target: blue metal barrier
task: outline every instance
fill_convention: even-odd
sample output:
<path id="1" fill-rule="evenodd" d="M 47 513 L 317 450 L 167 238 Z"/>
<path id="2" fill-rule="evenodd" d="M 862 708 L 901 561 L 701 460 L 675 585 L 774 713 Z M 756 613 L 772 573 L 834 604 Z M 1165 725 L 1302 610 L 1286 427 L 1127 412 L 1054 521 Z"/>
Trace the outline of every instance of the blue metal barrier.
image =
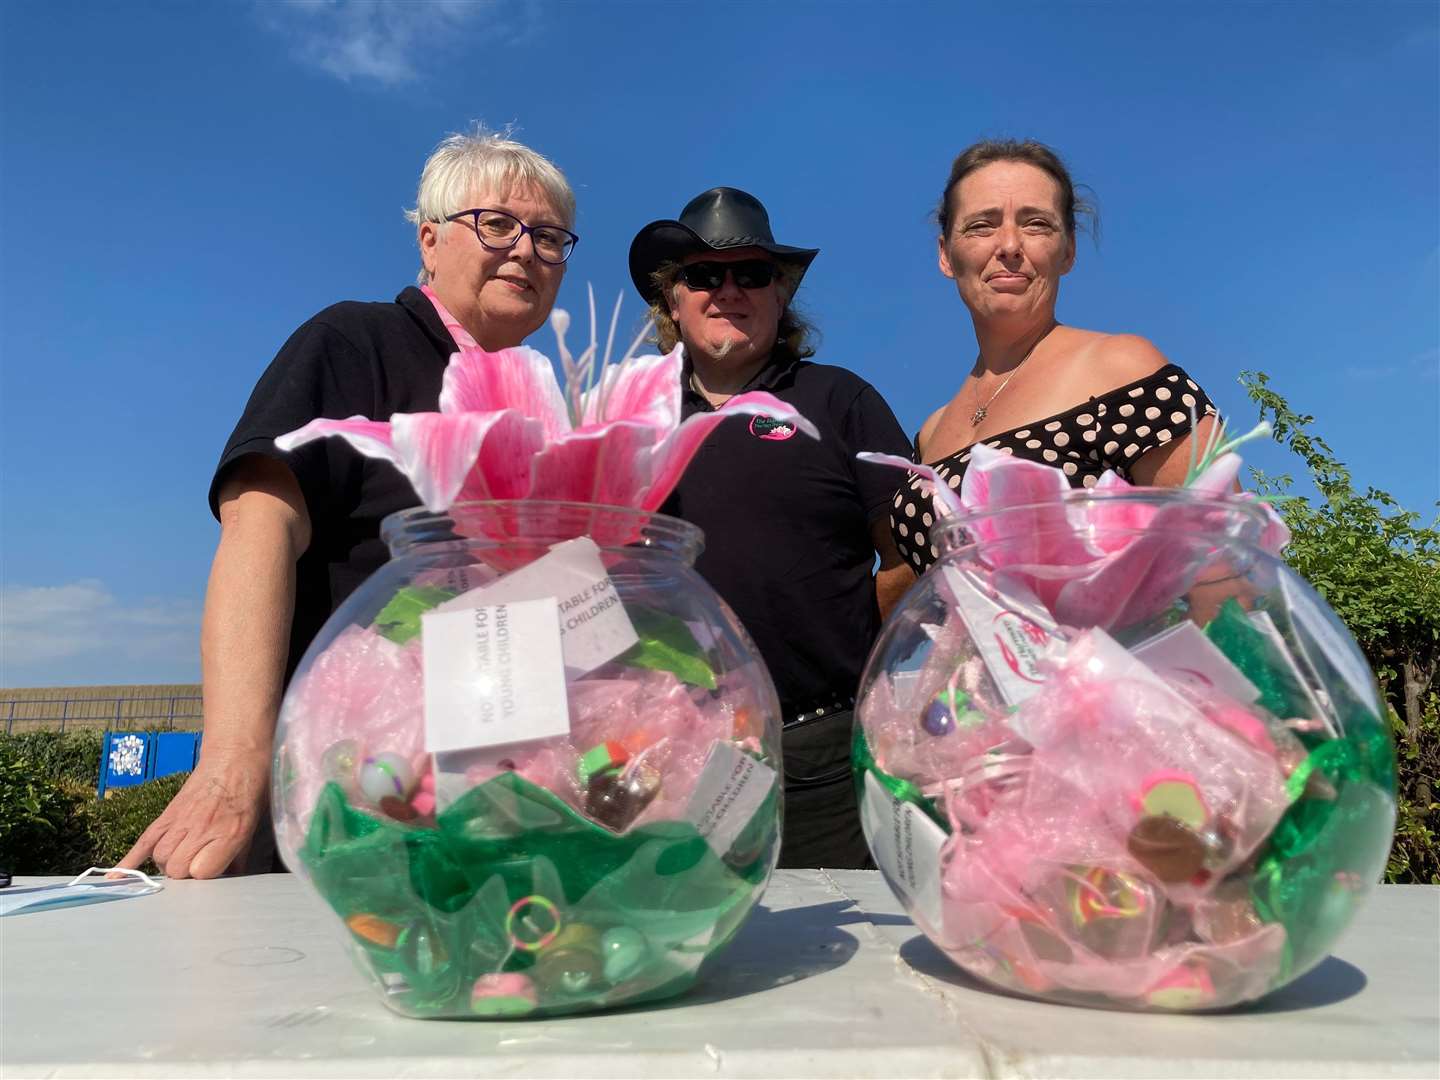
<path id="1" fill-rule="evenodd" d="M 188 772 L 193 770 L 198 759 L 201 732 L 171 732 L 156 734 L 151 778 L 157 778 L 180 772 Z"/>
<path id="2" fill-rule="evenodd" d="M 105 733 L 97 793 L 102 798 L 108 789 L 134 786 L 156 778 L 193 770 L 197 763 L 202 732 L 142 732 L 110 731 Z"/>
<path id="3" fill-rule="evenodd" d="M 108 789 L 135 786 L 150 778 L 151 760 L 154 736 L 147 732 L 112 732 L 105 733 L 102 751 L 100 774 L 97 794 L 102 797 Z"/>

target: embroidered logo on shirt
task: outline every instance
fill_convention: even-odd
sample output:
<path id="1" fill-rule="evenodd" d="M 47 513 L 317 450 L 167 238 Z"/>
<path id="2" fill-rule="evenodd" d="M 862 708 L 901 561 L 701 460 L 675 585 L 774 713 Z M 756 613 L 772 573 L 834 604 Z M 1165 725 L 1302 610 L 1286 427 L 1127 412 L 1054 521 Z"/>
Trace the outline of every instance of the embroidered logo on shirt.
<path id="1" fill-rule="evenodd" d="M 764 416 L 754 416 L 751 421 L 749 427 L 751 434 L 761 439 L 769 441 L 783 441 L 792 438 L 796 432 L 796 427 L 791 423 Z"/>

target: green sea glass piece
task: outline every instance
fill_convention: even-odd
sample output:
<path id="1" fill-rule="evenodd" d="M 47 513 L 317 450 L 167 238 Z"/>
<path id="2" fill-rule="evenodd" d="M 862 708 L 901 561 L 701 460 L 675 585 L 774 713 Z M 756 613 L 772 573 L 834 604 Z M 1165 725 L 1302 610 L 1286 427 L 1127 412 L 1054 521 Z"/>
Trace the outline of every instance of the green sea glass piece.
<path id="1" fill-rule="evenodd" d="M 397 592 L 375 618 L 375 628 L 381 635 L 398 644 L 404 644 L 421 633 L 420 616 L 457 595 L 449 589 L 430 586 L 405 586 Z"/>

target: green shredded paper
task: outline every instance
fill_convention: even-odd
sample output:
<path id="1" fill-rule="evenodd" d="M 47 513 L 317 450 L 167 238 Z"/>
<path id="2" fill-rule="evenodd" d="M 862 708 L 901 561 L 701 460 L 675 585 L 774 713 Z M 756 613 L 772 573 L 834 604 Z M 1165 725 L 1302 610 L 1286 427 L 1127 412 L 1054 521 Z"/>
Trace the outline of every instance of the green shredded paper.
<path id="1" fill-rule="evenodd" d="M 424 828 L 395 822 L 350 805 L 341 787 L 331 782 L 320 795 L 300 857 L 322 897 L 352 929 L 379 926 L 383 932 L 354 933 L 354 942 L 395 1009 L 411 1016 L 551 1015 L 666 997 L 690 986 L 700 961 L 723 946 L 738 929 L 768 873 L 778 835 L 774 790 L 723 859 L 688 821 L 656 822 L 618 835 L 585 818 L 557 796 L 514 773 L 503 773 L 472 789 L 438 815 L 434 827 Z M 563 933 L 551 948 L 527 950 L 512 935 L 516 907 L 526 901 L 552 906 Z M 535 1001 L 496 1000 L 471 1007 L 472 988 L 483 975 L 524 972 L 537 990 Z M 597 944 L 606 931 L 619 931 L 634 956 L 621 983 L 606 980 Z"/>

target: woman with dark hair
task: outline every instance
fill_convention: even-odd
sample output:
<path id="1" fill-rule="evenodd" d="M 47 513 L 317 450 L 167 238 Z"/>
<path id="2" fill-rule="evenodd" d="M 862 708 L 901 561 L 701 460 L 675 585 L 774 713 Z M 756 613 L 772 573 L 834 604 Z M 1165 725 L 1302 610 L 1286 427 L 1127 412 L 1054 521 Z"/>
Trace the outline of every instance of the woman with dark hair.
<path id="1" fill-rule="evenodd" d="M 1059 324 L 1055 315 L 1060 279 L 1074 267 L 1078 215 L 1094 219 L 1094 210 L 1078 197 L 1067 168 L 1053 150 L 1035 141 L 978 142 L 955 158 L 938 210 L 940 272 L 953 280 L 971 316 L 980 353 L 954 397 L 926 420 L 916 440 L 917 461 L 932 465 L 952 488 L 958 488 L 973 447 L 979 443 L 1062 469 L 1073 487 L 1092 486 L 1108 468 L 1135 484 L 1174 486 L 1184 482 L 1191 438 L 1207 439 L 1217 412 L 1201 388 L 1148 341 L 1135 335 L 1102 333 Z M 915 476 L 893 499 L 892 527 L 899 552 L 919 572 L 939 556 L 930 532 L 936 514 L 920 478 Z"/>

